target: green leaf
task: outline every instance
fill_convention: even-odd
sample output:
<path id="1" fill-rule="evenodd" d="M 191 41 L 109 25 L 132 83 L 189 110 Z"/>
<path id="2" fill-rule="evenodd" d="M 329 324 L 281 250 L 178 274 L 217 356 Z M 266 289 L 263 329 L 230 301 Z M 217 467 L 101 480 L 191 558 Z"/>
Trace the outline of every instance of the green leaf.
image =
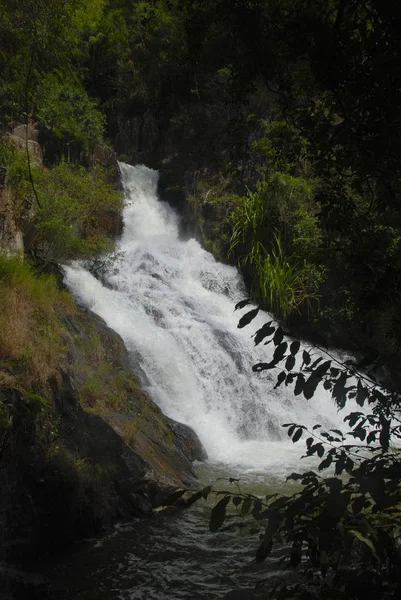
<path id="1" fill-rule="evenodd" d="M 360 532 L 357 530 L 353 529 L 349 529 L 348 532 L 364 544 L 371 550 L 374 555 L 376 555 L 376 550 L 371 540 L 370 540 Z"/>

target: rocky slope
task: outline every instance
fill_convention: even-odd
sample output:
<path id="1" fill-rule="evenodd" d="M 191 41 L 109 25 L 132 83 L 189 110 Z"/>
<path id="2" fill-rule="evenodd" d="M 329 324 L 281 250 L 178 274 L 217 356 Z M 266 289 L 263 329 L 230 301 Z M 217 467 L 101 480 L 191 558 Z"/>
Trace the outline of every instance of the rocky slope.
<path id="1" fill-rule="evenodd" d="M 56 265 L 42 265 L 42 269 L 54 271 L 50 276 L 17 266 L 10 269 L 2 258 L 0 277 L 0 423 L 0 483 L 2 490 L 0 501 L 0 560 L 22 565 L 34 554 L 60 549 L 84 536 L 91 535 L 119 519 L 150 515 L 155 507 L 171 504 L 176 489 L 196 487 L 196 478 L 192 469 L 192 462 L 206 457 L 195 433 L 189 428 L 166 417 L 142 389 L 134 373 L 135 368 L 121 338 L 96 315 L 76 305 L 62 287 L 62 275 Z M 22 222 L 29 220 L 29 208 L 17 216 L 12 190 L 4 179 L 4 186 L 0 192 L 2 227 L 0 255 L 23 255 Z M 2 581 L 10 581 L 10 568 Z"/>

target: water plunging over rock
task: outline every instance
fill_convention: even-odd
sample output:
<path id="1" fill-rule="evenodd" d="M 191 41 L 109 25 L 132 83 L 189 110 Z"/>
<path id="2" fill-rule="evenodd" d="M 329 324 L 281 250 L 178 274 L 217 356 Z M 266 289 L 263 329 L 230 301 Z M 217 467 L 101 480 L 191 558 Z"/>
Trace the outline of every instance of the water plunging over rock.
<path id="1" fill-rule="evenodd" d="M 338 422 L 335 407 L 322 392 L 311 401 L 295 398 L 290 390 L 273 388 L 271 375 L 252 373 L 251 365 L 269 358 L 270 347 L 255 347 L 251 335 L 269 316 L 261 313 L 252 326 L 237 330 L 239 315 L 232 310 L 236 302 L 244 298 L 245 290 L 240 275 L 235 268 L 219 263 L 193 239 L 185 241 L 179 238 L 179 219 L 174 210 L 157 196 L 157 172 L 142 166 L 136 167 L 120 164 L 126 197 L 126 205 L 123 216 L 124 228 L 119 248 L 124 254 L 117 273 L 108 277 L 105 285 L 93 277 L 82 265 L 76 264 L 65 269 L 65 282 L 80 301 L 104 318 L 108 325 L 121 335 L 127 347 L 139 360 L 140 371 L 146 374 L 144 381 L 147 391 L 169 417 L 188 425 L 196 431 L 212 463 L 224 463 L 232 468 L 265 470 L 278 475 L 288 472 L 298 461 L 299 449 L 288 441 L 281 425 L 289 420 L 309 425 L 317 422 L 329 426 Z"/>

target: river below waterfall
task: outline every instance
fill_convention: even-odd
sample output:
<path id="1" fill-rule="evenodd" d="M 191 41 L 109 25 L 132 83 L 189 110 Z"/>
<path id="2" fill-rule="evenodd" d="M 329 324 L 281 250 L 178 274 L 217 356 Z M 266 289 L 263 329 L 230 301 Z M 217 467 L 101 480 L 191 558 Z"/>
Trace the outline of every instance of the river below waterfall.
<path id="1" fill-rule="evenodd" d="M 208 454 L 208 462 L 197 467 L 201 482 L 207 483 L 231 476 L 241 477 L 245 489 L 258 493 L 274 491 L 284 485 L 286 474 L 307 467 L 299 458 L 304 446 L 291 443 L 281 425 L 288 421 L 308 425 L 319 423 L 327 427 L 337 427 L 341 419 L 332 401 L 321 390 L 309 403 L 284 387 L 274 390 L 274 374 L 252 372 L 253 363 L 271 360 L 271 346 L 255 346 L 252 336 L 256 329 L 272 317 L 262 312 L 247 328 L 237 329 L 238 319 L 248 308 L 234 312 L 235 303 L 247 296 L 238 269 L 219 263 L 193 239 L 183 240 L 179 238 L 179 218 L 173 209 L 157 197 L 157 172 L 142 166 L 120 165 L 126 197 L 123 232 L 119 245 L 122 255 L 113 274 L 97 279 L 80 263 L 65 267 L 65 282 L 78 301 L 98 314 L 121 335 L 132 357 L 133 367 L 141 378 L 144 388 L 167 415 L 192 427 L 197 433 Z M 277 565 L 256 566 L 252 562 L 259 533 L 248 528 L 210 534 L 208 528 L 210 506 L 195 506 L 189 510 L 158 514 L 151 520 L 140 520 L 118 527 L 102 540 L 85 542 L 68 558 L 48 567 L 48 577 L 53 580 L 54 597 L 71 600 L 156 599 L 260 598 L 250 592 L 258 580 L 280 574 Z M 231 590 L 243 590 L 240 596 L 227 595 Z"/>

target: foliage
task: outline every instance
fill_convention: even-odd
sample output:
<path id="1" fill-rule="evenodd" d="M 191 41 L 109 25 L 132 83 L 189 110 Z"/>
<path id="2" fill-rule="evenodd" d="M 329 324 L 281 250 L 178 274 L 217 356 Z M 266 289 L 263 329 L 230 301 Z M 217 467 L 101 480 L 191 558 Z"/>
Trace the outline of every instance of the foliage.
<path id="1" fill-rule="evenodd" d="M 86 149 L 91 148 L 102 139 L 105 122 L 105 116 L 96 109 L 97 103 L 89 98 L 84 88 L 76 81 L 67 78 L 61 73 L 49 73 L 42 79 L 39 93 L 37 114 L 40 124 L 62 140 L 68 146 L 72 143 L 79 143 Z"/>
<path id="2" fill-rule="evenodd" d="M 301 262 L 296 256 L 285 257 L 282 248 L 279 237 L 275 234 L 275 245 L 269 254 L 260 244 L 260 253 L 258 261 L 254 263 L 257 270 L 254 286 L 259 286 L 255 295 L 266 302 L 270 310 L 279 318 L 286 319 L 289 315 L 306 307 L 312 312 L 313 308 L 313 301 L 318 302 L 318 289 L 323 277 L 321 272 L 305 260 Z"/>
<path id="3" fill-rule="evenodd" d="M 61 328 L 55 312 L 61 308 L 67 313 L 73 311 L 72 301 L 68 293 L 59 291 L 54 277 L 47 275 L 36 276 L 29 263 L 0 256 L 0 370 L 3 375 L 8 373 L 8 384 L 31 388 L 32 392 L 30 399 L 31 404 L 40 407 L 39 397 L 33 396 L 36 386 L 40 389 L 45 385 L 54 370 L 57 353 L 61 350 Z"/>
<path id="4" fill-rule="evenodd" d="M 258 373 L 275 368 L 280 369 L 274 388 L 284 385 L 293 387 L 295 396 L 302 396 L 307 400 L 312 398 L 320 386 L 326 389 L 341 410 L 351 398 L 361 408 L 344 416 L 344 428 L 327 430 L 318 423 L 309 431 L 305 426 L 294 423 L 283 424 L 294 443 L 306 437 L 306 455 L 320 457 L 319 472 L 330 469 L 330 474 L 324 478 L 318 472 L 294 473 L 288 478 L 301 484 L 299 491 L 292 495 L 273 494 L 262 497 L 225 491 L 219 493 L 223 496 L 213 509 L 210 522 L 210 531 L 216 531 L 223 525 L 230 503 L 244 514 L 251 514 L 264 528 L 256 555 L 256 562 L 263 562 L 277 546 L 283 548 L 281 563 L 287 568 L 297 569 L 298 575 L 293 584 L 276 587 L 273 598 L 289 598 L 362 599 L 373 595 L 380 598 L 397 598 L 400 591 L 401 562 L 399 548 L 401 487 L 400 483 L 401 461 L 397 442 L 401 437 L 401 395 L 379 385 L 372 376 L 363 375 L 360 370 L 367 366 L 366 361 L 355 362 L 350 360 L 343 364 L 324 350 L 301 349 L 301 342 L 286 340 L 283 329 L 269 321 L 254 334 L 255 344 L 272 343 L 275 348 L 271 362 L 254 364 L 253 370 Z M 258 314 L 258 309 L 253 309 L 241 317 L 238 327 L 246 326 Z M 235 308 L 242 308 L 250 301 L 242 301 Z M 203 490 L 207 496 L 210 490 Z"/>
<path id="5" fill-rule="evenodd" d="M 259 183 L 256 192 L 248 191 L 247 196 L 240 199 L 231 217 L 233 224 L 230 253 L 238 256 L 239 265 L 250 265 L 253 276 L 253 294 L 278 316 L 285 318 L 294 311 L 300 310 L 305 303 L 310 307 L 310 302 L 316 295 L 323 278 L 324 271 L 317 261 L 321 243 L 321 232 L 316 218 L 313 213 L 316 209 L 311 204 L 312 190 L 305 180 L 282 173 L 276 173 Z"/>
<path id="6" fill-rule="evenodd" d="M 102 216 L 108 212 L 118 212 L 122 206 L 122 196 L 105 183 L 101 169 L 97 168 L 87 171 L 84 167 L 63 163 L 59 165 L 45 174 L 38 187 L 40 194 L 42 207 L 35 212 L 35 237 L 32 245 L 38 249 L 45 245 L 44 252 L 61 261 L 73 258 L 88 257 L 102 253 L 112 248 L 112 242 L 109 233 L 102 223 Z"/>

